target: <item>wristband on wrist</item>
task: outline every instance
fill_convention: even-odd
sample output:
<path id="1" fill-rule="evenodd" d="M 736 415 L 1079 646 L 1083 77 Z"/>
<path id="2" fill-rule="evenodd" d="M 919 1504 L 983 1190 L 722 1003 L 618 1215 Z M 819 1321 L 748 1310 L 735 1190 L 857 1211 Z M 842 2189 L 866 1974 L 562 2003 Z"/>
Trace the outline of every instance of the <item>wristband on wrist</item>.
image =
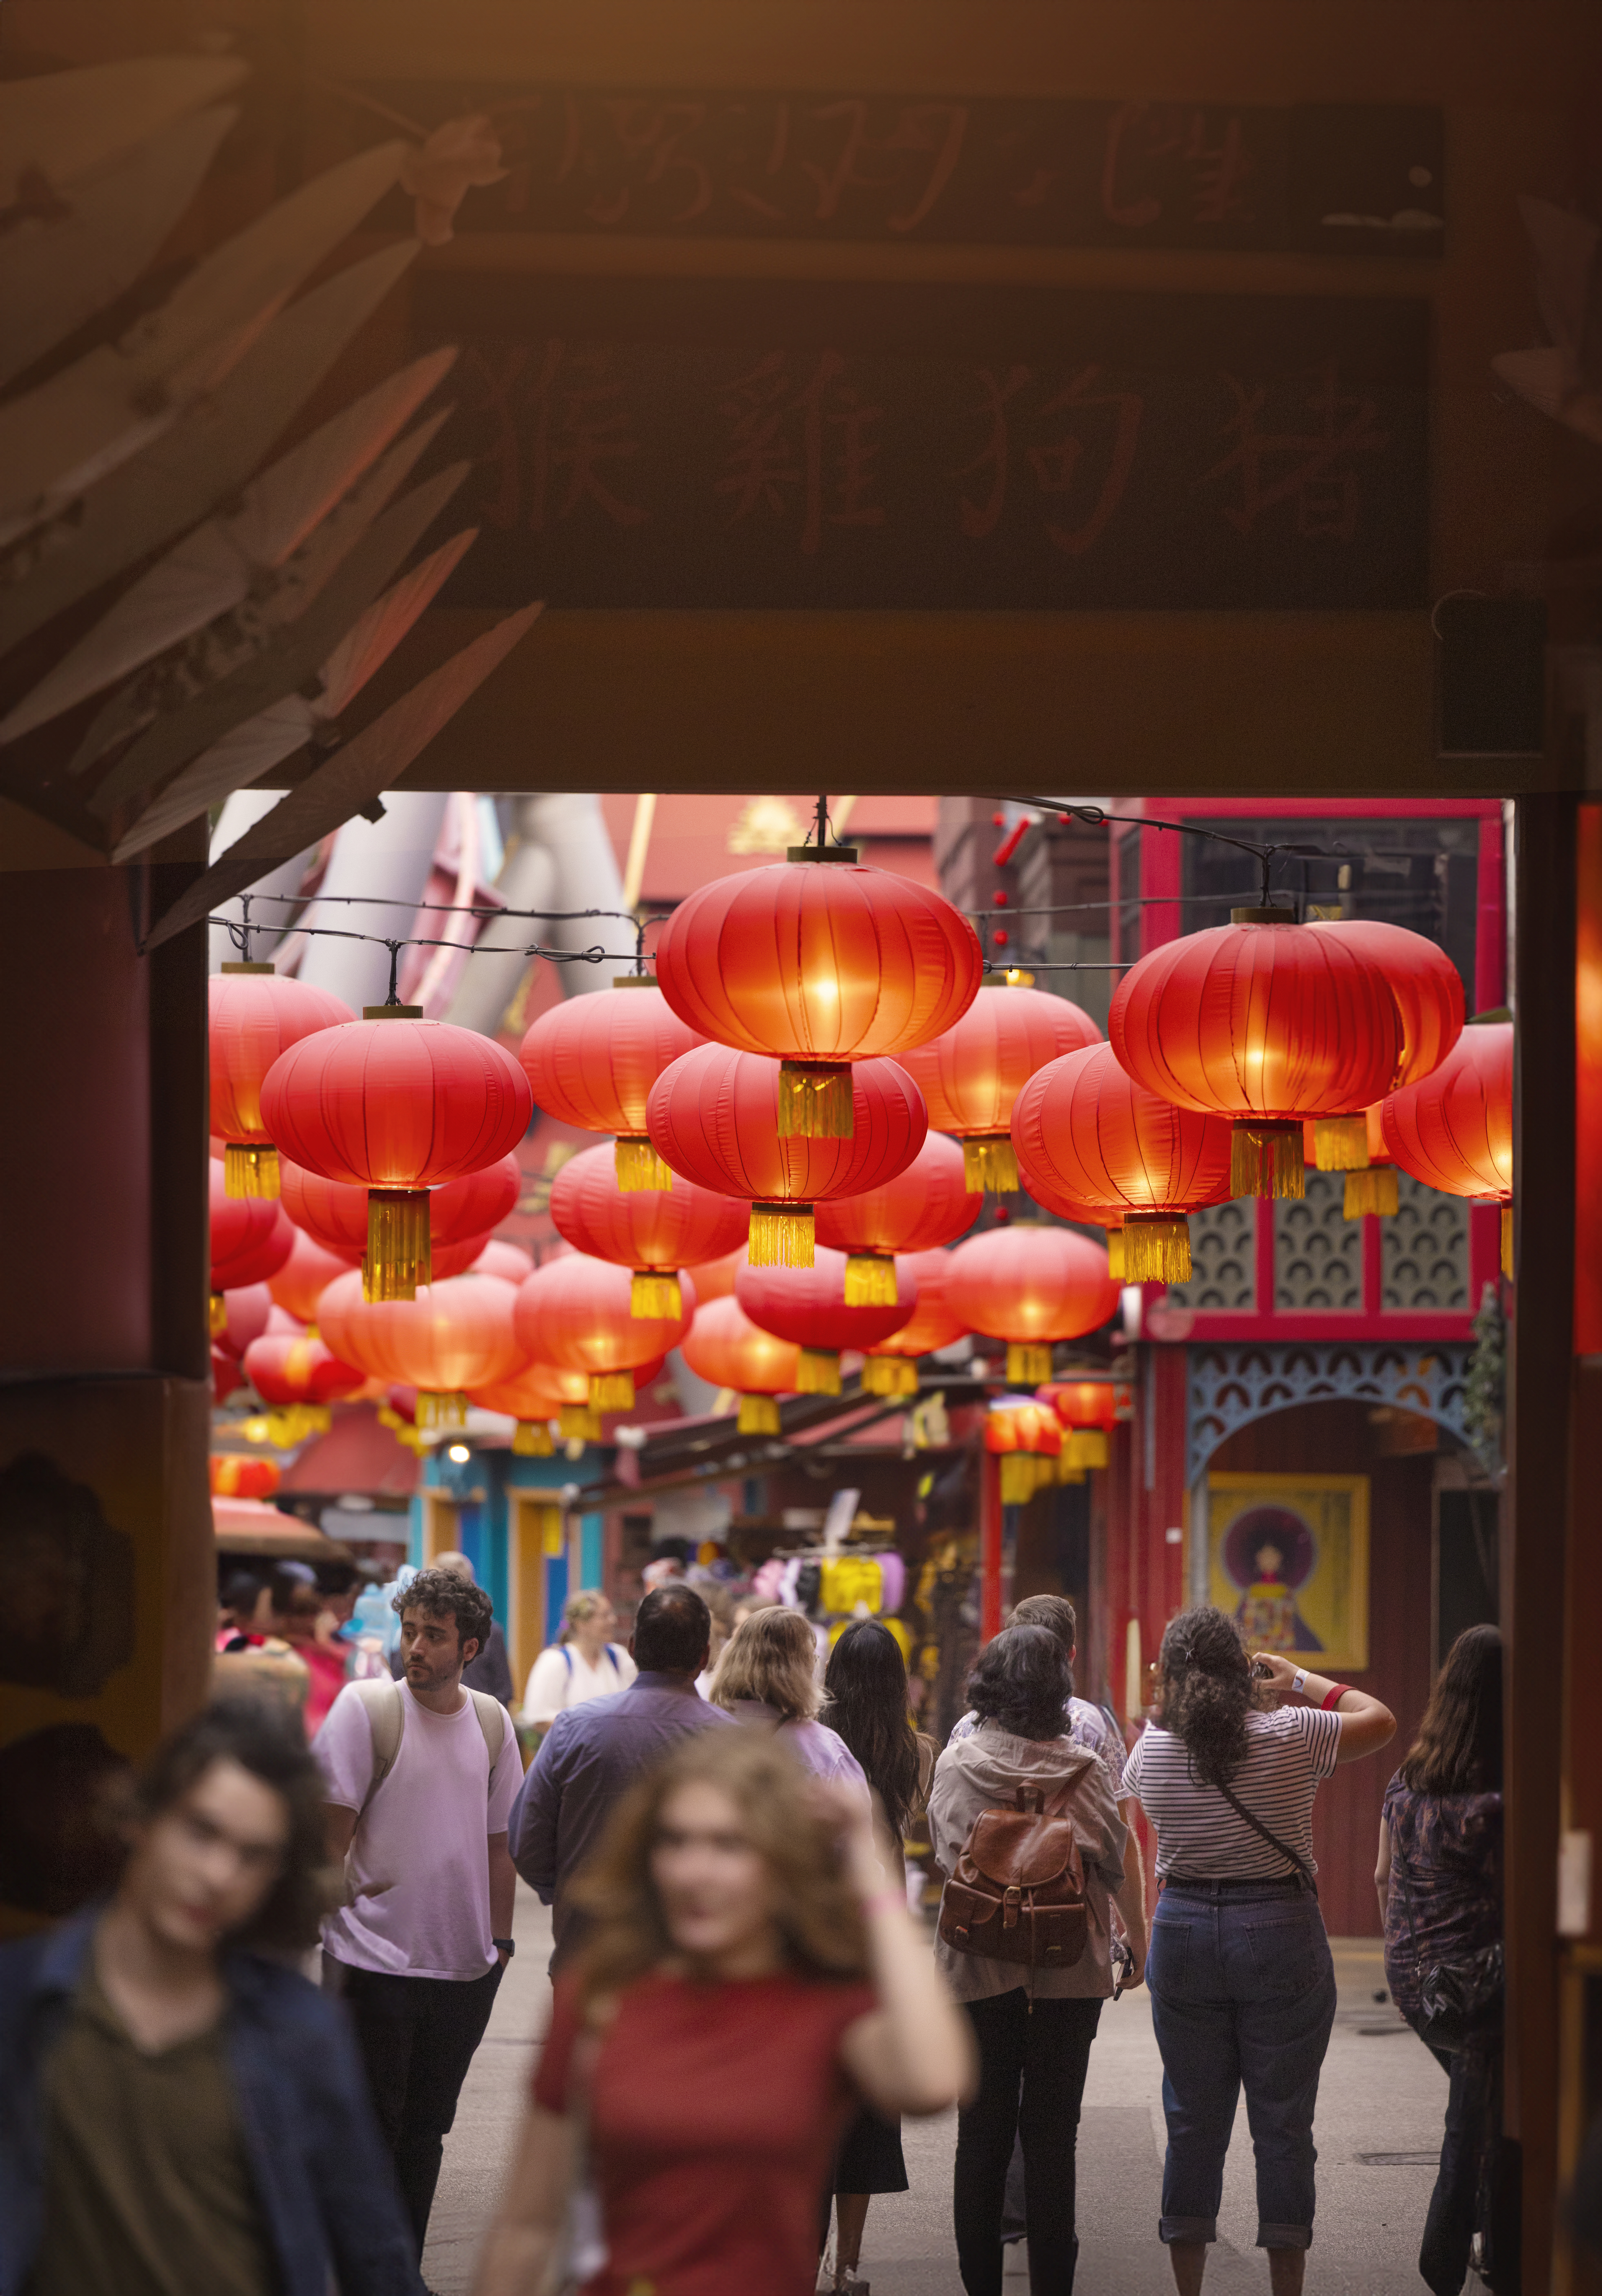
<path id="1" fill-rule="evenodd" d="M 1321 1702 L 1321 1710 L 1329 1710 L 1336 1707 L 1340 1699 L 1351 1686 L 1343 1683 L 1337 1682 L 1333 1684 L 1329 1691 Z"/>
<path id="2" fill-rule="evenodd" d="M 1303 1694 L 1308 1677 L 1307 1669 L 1299 1668 L 1294 1671 L 1290 1687 L 1293 1695 L 1299 1697 Z"/>

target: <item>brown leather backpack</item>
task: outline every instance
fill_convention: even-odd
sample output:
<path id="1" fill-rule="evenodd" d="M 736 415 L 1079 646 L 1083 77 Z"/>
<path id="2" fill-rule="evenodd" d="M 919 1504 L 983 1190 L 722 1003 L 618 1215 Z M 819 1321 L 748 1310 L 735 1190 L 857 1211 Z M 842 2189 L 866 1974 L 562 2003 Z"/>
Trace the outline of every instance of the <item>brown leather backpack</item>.
<path id="1" fill-rule="evenodd" d="M 1088 1913 L 1081 1857 L 1072 1820 L 1064 1814 L 1046 1815 L 1041 1789 L 1023 1785 L 1015 1792 L 1014 1808 L 989 1808 L 978 1813 L 941 1895 L 940 1937 L 957 1952 L 1034 1967 L 1063 1968 L 1077 1963 L 1088 1939 Z"/>

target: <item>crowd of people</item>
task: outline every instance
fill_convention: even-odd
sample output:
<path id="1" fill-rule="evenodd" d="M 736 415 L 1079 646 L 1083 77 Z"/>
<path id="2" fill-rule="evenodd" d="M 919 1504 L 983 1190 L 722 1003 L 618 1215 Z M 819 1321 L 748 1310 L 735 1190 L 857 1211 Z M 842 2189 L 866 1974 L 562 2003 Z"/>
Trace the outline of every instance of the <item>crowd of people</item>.
<path id="1" fill-rule="evenodd" d="M 1024 2235 L 1033 2296 L 1071 2296 L 1078 2251 L 1074 2153 L 1082 2095 L 1105 2002 L 1145 1983 L 1161 2057 L 1168 2138 L 1158 2232 L 1180 2296 L 1201 2289 L 1236 2106 L 1244 2091 L 1272 2296 L 1301 2290 L 1315 2219 L 1314 2106 L 1336 1998 L 1317 1891 L 1310 1817 L 1319 1782 L 1390 1742 L 1395 1720 L 1375 1697 L 1246 1644 L 1229 1615 L 1195 1608 L 1170 1622 L 1156 1662 L 1152 1719 L 1132 1743 L 1073 1687 L 1074 1611 L 1064 1597 L 1031 1597 L 977 1656 L 965 1713 L 943 1749 L 915 1729 L 898 1640 L 868 1617 L 839 1634 L 822 1672 L 808 1621 L 772 1603 L 720 1622 L 682 1579 L 646 1593 L 625 1645 L 604 1595 L 573 1598 L 568 1642 L 535 1663 L 521 1717 L 538 1746 L 526 1770 L 489 1600 L 451 1556 L 398 1589 L 398 1674 L 348 1681 L 329 1701 L 312 1744 L 270 1698 L 226 1694 L 160 1747 L 119 1816 L 126 1853 L 113 1894 L 50 1931 L 0 1949 L 0 2296 L 415 2296 L 444 2141 L 511 1956 L 517 1875 L 552 1909 L 554 2007 L 506 2186 L 478 2262 L 477 2296 L 750 2296 L 855 2289 L 872 2197 L 907 2189 L 900 2117 L 958 2110 L 952 2199 L 958 2271 L 968 2296 L 1000 2296 L 1006 2240 Z M 1496 2198 L 1500 1995 L 1500 1641 L 1475 1628 L 1449 1654 L 1417 1739 L 1386 1790 L 1376 1877 L 1391 1994 L 1449 2074 L 1445 2140 L 1419 2259 L 1423 2281 L 1449 2296 L 1510 2236 Z M 903 1849 L 924 1832 L 943 1890 L 932 1951 Z M 1148 1909 L 1138 1823 L 1154 1838 L 1155 1900 Z"/>

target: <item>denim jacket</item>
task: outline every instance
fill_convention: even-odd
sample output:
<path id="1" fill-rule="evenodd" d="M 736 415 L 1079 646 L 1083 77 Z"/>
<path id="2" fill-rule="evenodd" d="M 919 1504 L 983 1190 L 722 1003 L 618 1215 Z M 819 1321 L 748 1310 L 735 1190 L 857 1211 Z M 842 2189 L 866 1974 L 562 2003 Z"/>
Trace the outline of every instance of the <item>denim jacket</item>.
<path id="1" fill-rule="evenodd" d="M 254 1954 L 226 1955 L 221 1971 L 229 1998 L 226 2035 L 246 2157 L 276 2259 L 283 2296 L 327 2296 L 331 2270 L 342 2296 L 423 2296 L 413 2242 L 367 2094 L 365 2075 L 339 2008 L 297 1972 Z M 41 2235 L 45 2176 L 44 2066 L 65 2022 L 100 1909 L 94 1906 L 42 1934 L 0 1947 L 0 2296 L 21 2296 L 32 2271 Z"/>

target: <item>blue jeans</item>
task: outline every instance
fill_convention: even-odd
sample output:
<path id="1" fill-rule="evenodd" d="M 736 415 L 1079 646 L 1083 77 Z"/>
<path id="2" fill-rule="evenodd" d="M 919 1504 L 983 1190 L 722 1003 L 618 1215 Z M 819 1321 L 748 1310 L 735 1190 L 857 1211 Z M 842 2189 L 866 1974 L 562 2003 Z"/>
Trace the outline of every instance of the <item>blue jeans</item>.
<path id="1" fill-rule="evenodd" d="M 1256 2162 L 1259 2247 L 1309 2247 L 1315 2204 L 1313 2117 L 1319 2074 L 1332 2029 L 1336 1997 L 1332 1960 L 1318 1902 L 1296 1885 L 1267 1881 L 1260 1885 L 1166 1885 L 1154 1912 L 1146 1971 L 1154 2029 L 1164 2066 L 1163 2099 L 1168 2134 L 1159 2231 L 1163 2243 L 1215 2241 L 1224 2164 L 1242 2082 Z"/>

